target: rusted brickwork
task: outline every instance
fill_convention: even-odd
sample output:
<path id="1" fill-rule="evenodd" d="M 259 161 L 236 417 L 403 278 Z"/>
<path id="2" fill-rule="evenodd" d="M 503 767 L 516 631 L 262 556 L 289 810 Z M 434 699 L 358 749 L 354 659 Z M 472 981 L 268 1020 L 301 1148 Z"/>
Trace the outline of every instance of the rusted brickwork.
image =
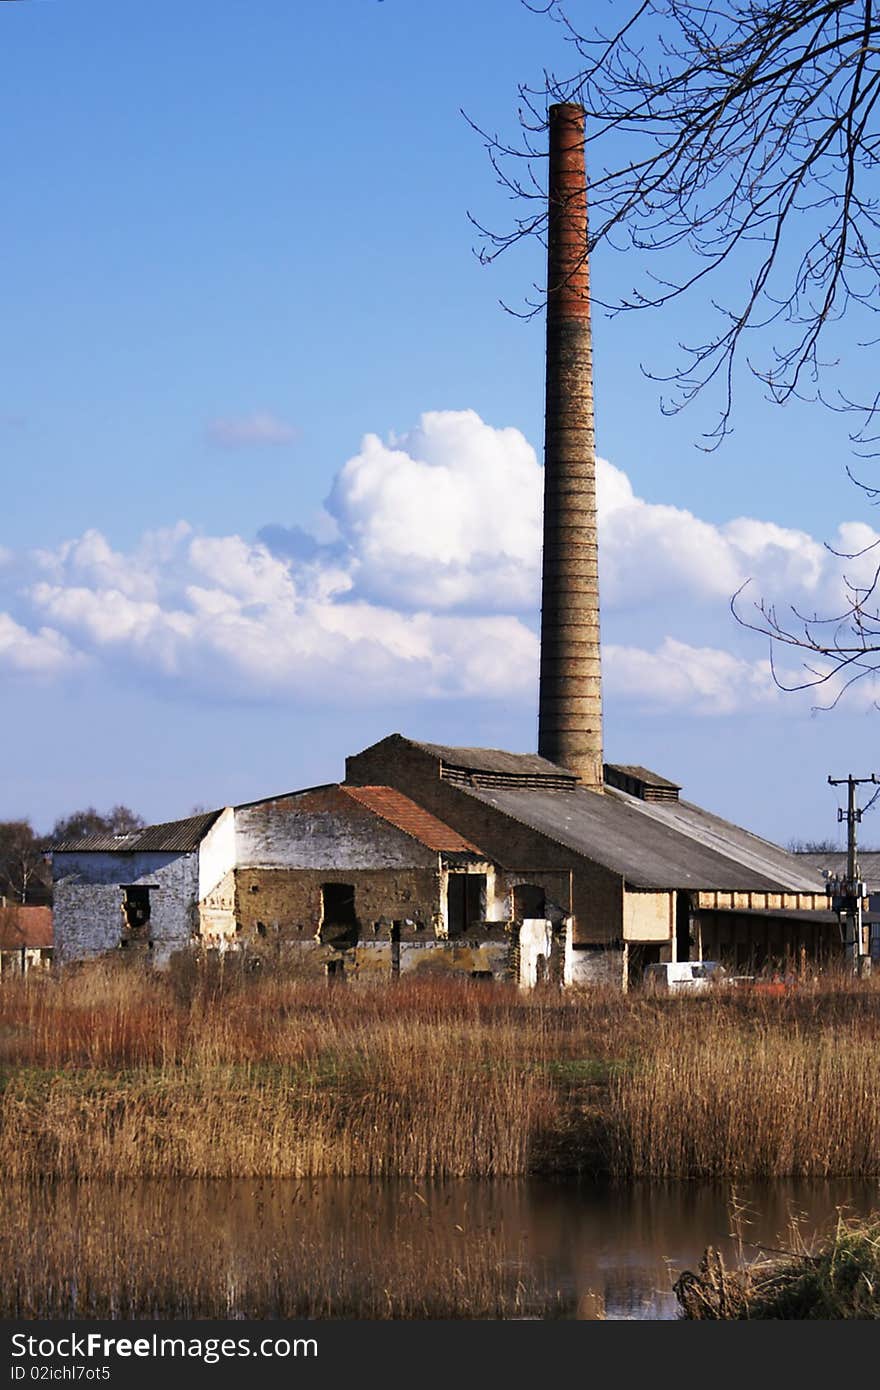
<path id="1" fill-rule="evenodd" d="M 544 505 L 539 730 L 538 753 L 577 774 L 584 785 L 602 793 L 603 780 L 596 479 L 583 109 L 568 102 L 549 107 L 549 174 Z"/>

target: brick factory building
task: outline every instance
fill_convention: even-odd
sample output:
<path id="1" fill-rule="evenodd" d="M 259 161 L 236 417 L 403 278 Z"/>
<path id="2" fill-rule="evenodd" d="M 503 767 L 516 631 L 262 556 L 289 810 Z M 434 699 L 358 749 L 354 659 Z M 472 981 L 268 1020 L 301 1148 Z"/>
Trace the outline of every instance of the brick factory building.
<path id="1" fill-rule="evenodd" d="M 639 766 L 603 762 L 595 454 L 583 111 L 572 103 L 550 107 L 544 516 L 538 754 L 444 747 L 392 735 L 347 760 L 345 782 L 277 796 L 121 837 L 64 844 L 54 854 L 56 945 L 61 962 L 123 950 L 148 953 L 159 964 L 191 946 L 283 955 L 305 972 L 376 979 L 435 969 L 533 985 L 545 979 L 565 984 L 637 980 L 647 962 L 693 958 L 720 959 L 739 969 L 826 957 L 840 951 L 839 934 L 818 870 L 766 841 L 680 798 L 678 785 Z"/>

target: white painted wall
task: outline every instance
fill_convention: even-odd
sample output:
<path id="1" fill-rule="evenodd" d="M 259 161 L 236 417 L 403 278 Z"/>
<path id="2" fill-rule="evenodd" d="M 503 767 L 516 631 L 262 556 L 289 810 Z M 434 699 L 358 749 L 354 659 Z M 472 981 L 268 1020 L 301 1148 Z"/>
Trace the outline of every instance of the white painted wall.
<path id="1" fill-rule="evenodd" d="M 198 892 L 199 900 L 203 899 L 217 887 L 221 881 L 235 866 L 236 843 L 235 836 L 235 813 L 233 807 L 226 807 L 201 841 L 199 848 L 199 875 Z"/>
<path id="2" fill-rule="evenodd" d="M 154 944 L 150 955 L 157 966 L 166 963 L 172 952 L 188 946 L 198 917 L 198 855 L 195 851 L 187 853 L 57 853 L 53 854 L 54 901 L 53 917 L 56 958 L 60 963 L 88 959 L 119 948 L 122 931 L 123 884 L 151 886 L 149 940 Z"/>

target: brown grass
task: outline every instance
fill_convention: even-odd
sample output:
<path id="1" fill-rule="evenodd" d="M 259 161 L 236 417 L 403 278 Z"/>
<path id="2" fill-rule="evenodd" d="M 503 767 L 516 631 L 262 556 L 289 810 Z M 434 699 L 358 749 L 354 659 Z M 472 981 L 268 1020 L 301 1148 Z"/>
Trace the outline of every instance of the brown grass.
<path id="1" fill-rule="evenodd" d="M 230 968 L 187 966 L 178 974 L 160 976 L 98 966 L 51 979 L 9 980 L 0 989 L 0 1164 L 7 1181 L 58 1178 L 389 1176 L 493 1176 L 534 1171 L 604 1171 L 619 1177 L 874 1176 L 880 1173 L 880 1078 L 870 1063 L 880 1037 L 880 983 L 823 977 L 780 999 L 731 990 L 700 997 L 622 996 L 615 991 L 531 992 L 447 979 L 364 989 L 311 984 L 278 975 L 253 980 Z"/>

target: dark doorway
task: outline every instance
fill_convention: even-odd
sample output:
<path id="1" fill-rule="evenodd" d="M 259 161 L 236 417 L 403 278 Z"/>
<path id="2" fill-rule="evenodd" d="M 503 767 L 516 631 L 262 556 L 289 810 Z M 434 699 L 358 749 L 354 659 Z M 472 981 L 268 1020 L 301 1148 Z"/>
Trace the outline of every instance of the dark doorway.
<path id="1" fill-rule="evenodd" d="M 661 944 L 645 943 L 629 943 L 627 955 L 627 978 L 629 986 L 638 986 L 644 983 L 644 973 L 647 965 L 660 963 Z"/>
<path id="2" fill-rule="evenodd" d="M 689 961 L 691 957 L 691 931 L 690 927 L 691 907 L 691 898 L 688 892 L 680 890 L 676 892 L 676 960 L 681 961 Z"/>
<path id="3" fill-rule="evenodd" d="M 122 943 L 148 940 L 151 914 L 150 887 L 141 885 L 123 886 L 123 901 L 122 905 L 123 921 Z"/>
<path id="4" fill-rule="evenodd" d="M 513 888 L 514 920 L 521 921 L 527 919 L 544 919 L 546 915 L 546 907 L 545 892 L 542 886 L 530 884 L 520 884 Z"/>
<path id="5" fill-rule="evenodd" d="M 485 912 L 486 876 L 473 874 L 450 874 L 448 878 L 447 900 L 448 914 L 448 933 L 450 937 L 463 935 L 474 929 L 477 923 L 484 920 Z"/>
<path id="6" fill-rule="evenodd" d="M 321 906 L 322 910 L 321 939 L 336 944 L 353 944 L 357 941 L 358 925 L 355 907 L 355 889 L 353 885 L 342 883 L 324 883 L 321 889 Z"/>

